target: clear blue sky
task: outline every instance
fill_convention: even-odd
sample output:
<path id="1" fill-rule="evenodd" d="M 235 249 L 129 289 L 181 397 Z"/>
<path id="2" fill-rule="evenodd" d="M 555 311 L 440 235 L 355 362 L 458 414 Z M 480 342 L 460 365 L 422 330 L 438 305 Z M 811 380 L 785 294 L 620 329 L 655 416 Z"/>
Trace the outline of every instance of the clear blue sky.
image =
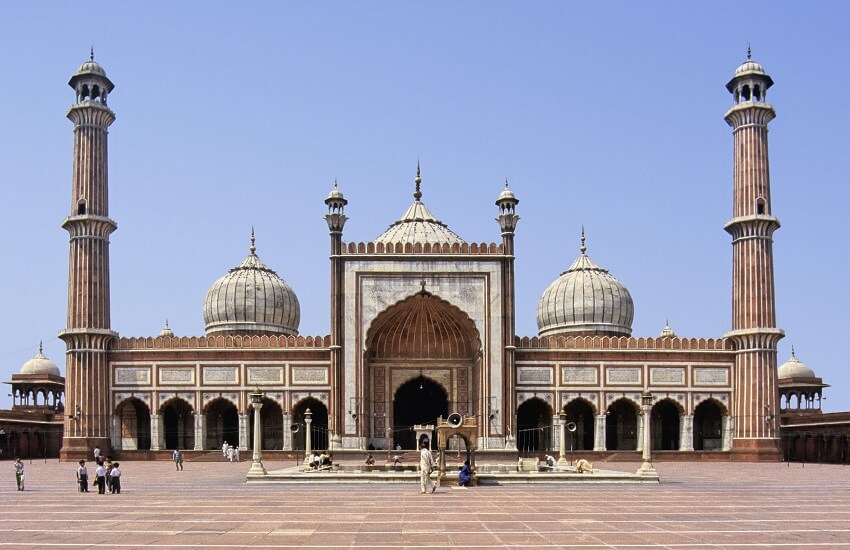
<path id="1" fill-rule="evenodd" d="M 540 294 L 578 255 L 580 226 L 587 228 L 589 255 L 627 285 L 635 301 L 634 335 L 657 336 L 667 319 L 679 336 L 718 337 L 731 328 L 731 244 L 722 227 L 732 214 L 732 135 L 722 117 L 732 101 L 724 86 L 746 55 L 747 43 L 776 82 L 768 97 L 778 113 L 770 134 L 773 210 L 784 226 L 774 235 L 778 319 L 787 336 L 780 344 L 780 364 L 792 350 L 828 383 L 826 410 L 850 410 L 850 377 L 845 350 L 850 333 L 846 217 L 850 163 L 847 149 L 850 3 L 742 2 L 422 2 L 256 3 L 176 2 L 127 3 L 1 2 L 0 51 L 5 69 L 0 125 L 0 173 L 5 207 L 0 221 L 4 291 L 0 296 L 0 376 L 7 381 L 44 341 L 45 353 L 64 370 L 64 345 L 55 335 L 65 326 L 68 236 L 59 223 L 70 211 L 72 126 L 64 115 L 74 96 L 66 82 L 94 45 L 96 58 L 117 86 L 108 101 L 118 117 L 110 132 L 110 209 L 119 227 L 111 240 L 113 329 L 125 336 L 155 336 L 167 318 L 177 335 L 203 335 L 202 303 L 209 285 L 248 255 L 250 227 L 256 227 L 258 255 L 293 286 L 302 304 L 302 335 L 329 333 L 329 246 L 323 201 L 336 177 L 349 202 L 345 241 L 371 241 L 410 204 L 416 161 L 421 160 L 425 204 L 466 241 L 499 241 L 495 201 L 507 177 L 520 200 L 516 271 L 518 334 L 536 335 L 535 308 Z M 4 390 L 0 407 L 11 403 Z"/>

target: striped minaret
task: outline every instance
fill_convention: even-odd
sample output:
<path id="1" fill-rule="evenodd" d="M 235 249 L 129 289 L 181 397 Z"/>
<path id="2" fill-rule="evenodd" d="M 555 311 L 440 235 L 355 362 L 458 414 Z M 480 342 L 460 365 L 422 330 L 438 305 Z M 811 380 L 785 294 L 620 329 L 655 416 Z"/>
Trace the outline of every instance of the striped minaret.
<path id="1" fill-rule="evenodd" d="M 734 105 L 725 115 L 726 122 L 733 128 L 734 144 L 734 183 L 733 216 L 724 228 L 732 237 L 733 259 L 733 308 L 732 331 L 725 335 L 734 342 L 736 357 L 733 382 L 733 413 L 734 431 L 732 446 L 733 458 L 745 460 L 779 459 L 777 384 L 777 344 L 784 334 L 776 325 L 772 244 L 772 235 L 781 223 L 773 216 L 770 192 L 768 146 L 768 123 L 776 116 L 773 107 L 766 102 L 767 89 L 774 83 L 760 64 L 753 61 L 749 50 L 747 60 L 739 66 L 727 87 L 734 98 Z"/>
<path id="2" fill-rule="evenodd" d="M 110 307 L 109 236 L 118 226 L 108 216 L 108 187 L 107 144 L 108 128 L 116 118 L 107 105 L 107 97 L 114 87 L 101 66 L 94 61 L 93 54 L 70 79 L 69 84 L 75 91 L 75 101 L 66 115 L 74 124 L 74 150 L 70 214 L 61 225 L 70 234 L 67 328 L 58 335 L 66 344 L 66 417 L 61 458 L 73 458 L 88 455 L 96 445 L 105 450 L 109 445 L 109 392 L 110 382 L 107 353 L 110 343 L 117 335 L 111 330 Z"/>

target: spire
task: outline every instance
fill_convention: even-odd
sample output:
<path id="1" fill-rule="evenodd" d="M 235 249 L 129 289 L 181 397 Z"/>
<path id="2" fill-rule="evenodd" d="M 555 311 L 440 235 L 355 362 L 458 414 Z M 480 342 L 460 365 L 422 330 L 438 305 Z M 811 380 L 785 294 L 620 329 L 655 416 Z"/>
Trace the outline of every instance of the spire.
<path id="1" fill-rule="evenodd" d="M 587 248 L 585 244 L 585 230 L 583 225 L 582 223 L 581 232 L 581 244 L 580 251 L 583 256 L 587 254 L 586 253 Z"/>
<path id="2" fill-rule="evenodd" d="M 752 59 L 751 50 L 751 46 L 749 42 L 748 41 L 747 56 L 747 60 L 751 60 Z"/>
<path id="3" fill-rule="evenodd" d="M 795 348 L 792 344 L 792 353 L 791 355 L 792 359 L 796 360 L 795 349 Z"/>
<path id="4" fill-rule="evenodd" d="M 250 254 L 251 256 L 255 256 L 256 249 L 255 244 L 255 237 L 254 228 L 252 224 L 251 233 L 251 245 L 249 249 L 250 250 Z"/>
<path id="5" fill-rule="evenodd" d="M 413 195 L 416 201 L 420 201 L 422 194 L 420 188 L 421 181 L 420 172 L 420 164 L 418 159 L 417 164 L 415 183 L 415 191 Z"/>
<path id="6" fill-rule="evenodd" d="M 39 346 L 39 354 L 43 354 L 43 341 L 40 341 Z"/>
<path id="7" fill-rule="evenodd" d="M 90 61 L 93 62 L 94 62 L 93 45 L 90 48 Z"/>

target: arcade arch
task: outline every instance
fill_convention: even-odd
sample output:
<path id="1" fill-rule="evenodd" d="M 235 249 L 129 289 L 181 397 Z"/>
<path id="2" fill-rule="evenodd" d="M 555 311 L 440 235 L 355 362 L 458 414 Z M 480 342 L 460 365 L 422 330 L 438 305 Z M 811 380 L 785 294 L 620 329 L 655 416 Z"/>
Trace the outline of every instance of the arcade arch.
<path id="1" fill-rule="evenodd" d="M 670 399 L 663 399 L 654 404 L 650 415 L 651 429 L 651 448 L 655 450 L 680 450 L 681 418 L 683 411 L 677 403 Z"/>
<path id="2" fill-rule="evenodd" d="M 545 451 L 551 449 L 551 431 L 553 412 L 548 403 L 536 396 L 520 404 L 517 410 L 517 448 L 522 453 Z"/>
<path id="3" fill-rule="evenodd" d="M 710 399 L 698 404 L 694 410 L 693 423 L 693 448 L 698 451 L 723 450 L 723 420 L 725 409 L 716 400 Z"/>
<path id="4" fill-rule="evenodd" d="M 265 396 L 262 400 L 262 407 L 260 410 L 260 414 L 262 434 L 261 444 L 263 450 L 276 450 L 283 449 L 284 442 L 283 431 L 283 419 L 282 408 L 278 402 Z M 249 447 L 254 450 L 254 434 L 253 427 L 254 425 L 255 411 L 252 406 L 250 411 L 249 422 Z"/>
<path id="5" fill-rule="evenodd" d="M 308 397 L 299 401 L 293 408 L 292 426 L 297 426 L 297 430 L 292 433 L 292 450 L 306 450 L 306 439 L 305 435 L 306 425 L 306 412 L 308 408 L 311 413 L 311 449 L 316 450 L 324 450 L 329 449 L 328 410 L 325 404 L 314 397 Z"/>
<path id="6" fill-rule="evenodd" d="M 184 400 L 180 398 L 173 398 L 164 403 L 160 408 L 160 414 L 163 420 L 163 432 L 161 441 L 164 441 L 165 449 L 193 449 L 195 444 L 194 415 L 192 407 Z"/>
<path id="7" fill-rule="evenodd" d="M 393 446 L 400 445 L 402 449 L 417 449 L 417 443 L 415 439 L 414 426 L 418 424 L 423 425 L 437 425 L 437 421 L 440 416 L 446 418 L 450 412 L 447 391 L 439 384 L 426 376 L 418 376 L 402 384 L 395 393 L 393 403 L 392 432 Z"/>
<path id="8" fill-rule="evenodd" d="M 606 431 L 606 450 L 636 450 L 638 433 L 638 408 L 636 404 L 627 398 L 621 398 L 611 403 L 607 410 Z"/>
<path id="9" fill-rule="evenodd" d="M 594 450 L 595 414 L 593 406 L 586 399 L 574 399 L 567 404 L 563 410 L 565 417 L 565 421 L 568 425 L 571 423 L 575 424 L 575 431 L 565 430 L 566 434 L 566 438 L 565 447 L 575 450 Z"/>
<path id="10" fill-rule="evenodd" d="M 120 402 L 116 408 L 120 433 L 120 449 L 125 450 L 151 450 L 151 434 L 150 430 L 151 424 L 150 411 L 147 405 L 138 398 L 132 397 Z"/>
<path id="11" fill-rule="evenodd" d="M 206 439 L 204 447 L 208 449 L 216 449 L 221 447 L 224 441 L 235 447 L 240 447 L 239 434 L 239 423 L 237 407 L 230 401 L 222 397 L 218 397 L 207 404 L 205 408 L 206 424 Z"/>

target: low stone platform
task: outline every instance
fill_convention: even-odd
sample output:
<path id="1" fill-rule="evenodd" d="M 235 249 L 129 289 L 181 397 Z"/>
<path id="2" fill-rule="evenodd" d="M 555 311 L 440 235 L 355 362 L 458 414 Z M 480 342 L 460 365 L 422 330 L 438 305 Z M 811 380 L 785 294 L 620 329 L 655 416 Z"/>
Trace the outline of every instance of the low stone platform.
<path id="1" fill-rule="evenodd" d="M 347 466 L 325 470 L 306 470 L 301 466 L 295 466 L 282 469 L 267 471 L 266 475 L 247 473 L 246 482 L 250 484 L 352 484 L 375 483 L 419 483 L 419 474 L 413 466 L 407 465 L 402 467 L 384 466 L 363 467 Z M 526 484 L 592 484 L 659 483 L 659 475 L 643 475 L 620 471 L 595 469 L 593 473 L 580 474 L 570 467 L 552 470 L 520 471 L 514 466 L 484 464 L 479 466 L 477 477 L 479 485 Z M 456 484 L 457 468 L 447 472 L 440 484 L 450 486 Z"/>

